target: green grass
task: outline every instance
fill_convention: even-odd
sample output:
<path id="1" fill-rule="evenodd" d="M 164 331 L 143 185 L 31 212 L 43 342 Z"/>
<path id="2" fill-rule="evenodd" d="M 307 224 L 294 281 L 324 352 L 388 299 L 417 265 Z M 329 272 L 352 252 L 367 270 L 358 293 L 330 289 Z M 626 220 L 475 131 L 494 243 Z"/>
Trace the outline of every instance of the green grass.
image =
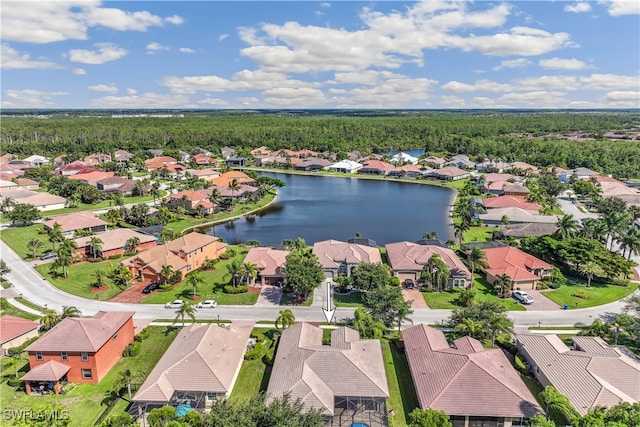
<path id="1" fill-rule="evenodd" d="M 347 294 L 334 293 L 334 302 L 335 306 L 340 307 L 359 307 L 363 305 L 364 292 L 358 291 L 352 291 L 351 293 Z"/>
<path id="2" fill-rule="evenodd" d="M 387 400 L 387 411 L 393 410 L 393 415 L 389 417 L 390 424 L 396 426 L 406 426 L 409 413 L 418 406 L 417 398 L 405 354 L 396 344 L 390 342 L 389 340 L 383 339 L 381 343 L 383 354 L 383 358 L 389 389 L 390 396 Z"/>
<path id="3" fill-rule="evenodd" d="M 67 393 L 59 395 L 33 396 L 26 395 L 23 389 L 16 389 L 7 385 L 5 380 L 0 385 L 0 393 L 3 409 L 30 409 L 35 406 L 43 405 L 47 406 L 58 403 L 64 405 L 69 412 L 72 427 L 84 427 L 92 425 L 106 408 L 102 403 L 115 380 L 124 369 L 140 370 L 148 375 L 176 336 L 175 332 L 164 335 L 164 327 L 150 327 L 151 333 L 149 337 L 142 342 L 142 350 L 136 357 L 122 358 L 102 380 L 99 384 L 80 384 Z M 28 363 L 25 354 L 19 375 L 23 375 L 28 369 Z M 3 360 L 3 376 L 13 374 L 14 368 L 5 370 Z M 118 404 L 114 410 L 123 410 L 127 404 Z"/>
<path id="4" fill-rule="evenodd" d="M 492 240 L 493 232 L 498 231 L 501 227 L 490 227 L 481 226 L 477 227 L 472 227 L 468 230 L 464 232 L 463 238 L 463 242 L 486 242 Z"/>
<path id="5" fill-rule="evenodd" d="M 254 360 L 244 360 L 239 373 L 230 398 L 232 402 L 236 401 L 247 400 L 257 395 L 261 392 L 266 392 L 271 372 L 271 367 L 265 364 L 262 358 Z M 253 332 L 260 332 L 266 335 L 266 340 L 263 346 L 263 355 L 267 353 L 274 343 L 269 337 L 269 335 L 265 333 L 271 330 L 275 331 L 275 329 L 266 329 L 256 328 Z"/>
<path id="6" fill-rule="evenodd" d="M 40 316 L 22 310 L 12 305 L 3 298 L 2 300 L 0 312 L 0 316 L 9 315 L 26 319 L 31 320 L 39 320 Z"/>
<path id="7" fill-rule="evenodd" d="M 474 285 L 476 292 L 476 301 L 487 300 L 491 300 L 496 301 L 509 311 L 522 311 L 526 310 L 523 306 L 511 298 L 501 298 L 496 295 L 494 290 L 480 274 L 475 274 Z M 460 308 L 456 301 L 458 297 L 458 292 L 422 292 L 423 296 L 428 306 L 432 309 L 451 309 Z"/>
<path id="8" fill-rule="evenodd" d="M 221 305 L 254 305 L 258 298 L 259 293 L 255 292 L 249 292 L 242 294 L 227 294 L 223 292 L 223 288 L 230 283 L 231 277 L 226 266 L 236 259 L 243 260 L 250 248 L 241 245 L 239 246 L 229 246 L 236 251 L 236 256 L 227 260 L 221 260 L 216 264 L 215 269 L 211 270 L 200 271 L 200 275 L 204 281 L 197 288 L 198 295 L 201 300 L 214 299 Z M 142 301 L 142 303 L 155 304 L 166 303 L 175 299 L 183 299 L 187 300 L 191 297 L 192 288 L 184 282 L 175 286 L 170 291 L 156 291 L 152 293 Z"/>
<path id="9" fill-rule="evenodd" d="M 609 303 L 619 300 L 627 296 L 636 290 L 639 284 L 633 282 L 627 287 L 622 286 L 606 285 L 599 283 L 593 283 L 589 289 L 584 282 L 569 281 L 567 285 L 562 285 L 559 289 L 551 291 L 545 291 L 544 295 L 561 306 L 568 303 L 569 309 L 576 309 L 591 307 Z M 587 299 L 579 298 L 572 295 L 577 292 L 583 292 L 590 297 Z"/>
<path id="10" fill-rule="evenodd" d="M 113 200 L 105 200 L 95 204 L 89 204 L 79 203 L 78 206 L 71 208 L 65 208 L 43 212 L 43 216 L 48 217 L 76 212 L 91 210 L 106 209 L 116 206 Z M 125 197 L 123 199 L 123 204 L 142 203 L 153 201 L 153 197 L 149 195 L 145 196 Z"/>
<path id="11" fill-rule="evenodd" d="M 25 298 L 19 296 L 15 298 L 15 300 L 22 304 L 35 310 L 43 312 L 45 311 L 44 307 L 38 305 L 30 301 Z"/>
<path id="12" fill-rule="evenodd" d="M 35 224 L 25 227 L 11 227 L 5 228 L 0 232 L 0 236 L 4 242 L 20 256 L 24 259 L 31 259 L 31 252 L 27 248 L 27 243 L 34 238 L 39 240 L 44 243 L 35 256 L 38 256 L 44 252 L 52 249 L 52 245 L 48 239 L 48 235 L 44 232 L 42 224 Z"/>
<path id="13" fill-rule="evenodd" d="M 93 292 L 90 287 L 91 282 L 94 280 L 93 275 L 96 270 L 101 269 L 108 272 L 111 266 L 115 266 L 118 261 L 114 260 L 97 263 L 93 263 L 85 262 L 74 264 L 68 268 L 68 277 L 64 278 L 60 275 L 53 275 L 49 272 L 50 264 L 40 265 L 35 268 L 44 278 L 58 288 L 64 291 L 84 298 L 106 300 L 120 293 L 120 289 L 110 284 L 108 290 L 101 292 Z"/>
<path id="14" fill-rule="evenodd" d="M 283 306 L 295 305 L 298 306 L 310 306 L 313 301 L 313 291 L 308 296 L 304 302 L 300 303 L 297 302 L 297 298 L 294 294 L 290 293 L 283 293 L 280 301 L 280 305 Z"/>

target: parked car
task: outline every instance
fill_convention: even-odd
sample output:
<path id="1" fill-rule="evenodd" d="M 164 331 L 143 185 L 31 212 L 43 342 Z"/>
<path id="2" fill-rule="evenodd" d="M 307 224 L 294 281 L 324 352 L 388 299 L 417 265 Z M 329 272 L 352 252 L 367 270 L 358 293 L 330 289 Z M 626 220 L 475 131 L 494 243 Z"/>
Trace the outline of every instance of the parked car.
<path id="1" fill-rule="evenodd" d="M 413 289 L 415 286 L 415 282 L 411 279 L 406 279 L 404 283 L 406 289 Z"/>
<path id="2" fill-rule="evenodd" d="M 171 302 L 165 304 L 165 308 L 176 308 L 176 309 L 181 307 L 186 303 L 182 300 L 175 300 Z"/>
<path id="3" fill-rule="evenodd" d="M 531 304 L 534 302 L 534 298 L 532 297 L 524 291 L 517 290 L 512 293 L 513 298 L 514 298 L 519 302 L 523 304 Z"/>
<path id="4" fill-rule="evenodd" d="M 160 284 L 156 282 L 146 285 L 143 289 L 141 293 L 148 294 L 159 288 Z"/>
<path id="5" fill-rule="evenodd" d="M 44 254 L 40 257 L 40 260 L 54 260 L 58 258 L 58 256 L 56 252 L 55 251 L 51 251 Z"/>
<path id="6" fill-rule="evenodd" d="M 213 308 L 217 307 L 217 302 L 214 300 L 206 300 L 201 302 L 196 305 L 197 308 Z"/>

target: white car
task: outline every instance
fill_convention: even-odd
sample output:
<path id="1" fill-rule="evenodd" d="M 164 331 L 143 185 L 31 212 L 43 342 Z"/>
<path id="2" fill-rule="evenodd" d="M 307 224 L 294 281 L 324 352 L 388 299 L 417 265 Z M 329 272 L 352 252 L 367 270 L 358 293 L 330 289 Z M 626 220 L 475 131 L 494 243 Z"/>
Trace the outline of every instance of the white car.
<path id="1" fill-rule="evenodd" d="M 201 302 L 196 305 L 197 308 L 213 308 L 217 307 L 217 302 L 214 300 L 206 300 Z"/>
<path id="2" fill-rule="evenodd" d="M 175 300 L 171 302 L 165 304 L 165 308 L 176 308 L 176 309 L 181 307 L 186 303 L 182 300 Z"/>
<path id="3" fill-rule="evenodd" d="M 531 304 L 534 302 L 534 298 L 530 296 L 530 295 L 523 291 L 522 291 L 517 290 L 512 293 L 513 298 L 514 298 L 519 302 L 523 304 Z"/>

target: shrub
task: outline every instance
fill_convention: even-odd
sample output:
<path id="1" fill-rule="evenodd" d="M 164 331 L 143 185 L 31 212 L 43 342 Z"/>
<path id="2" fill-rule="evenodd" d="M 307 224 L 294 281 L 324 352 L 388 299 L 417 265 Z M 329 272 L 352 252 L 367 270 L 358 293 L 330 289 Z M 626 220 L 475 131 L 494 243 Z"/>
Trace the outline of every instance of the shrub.
<path id="1" fill-rule="evenodd" d="M 263 348 L 262 343 L 257 342 L 253 349 L 245 353 L 244 358 L 246 360 L 256 360 L 262 356 Z"/>
<path id="2" fill-rule="evenodd" d="M 227 285 L 223 287 L 223 292 L 229 294 L 237 294 L 244 293 L 248 292 L 248 285 L 240 285 L 236 287 L 235 287 L 231 285 Z"/>
<path id="3" fill-rule="evenodd" d="M 23 383 L 19 378 L 11 377 L 12 378 L 8 378 L 6 382 L 8 386 L 16 388 L 21 387 Z"/>
<path id="4" fill-rule="evenodd" d="M 257 343 L 261 343 L 265 341 L 266 338 L 264 333 L 258 332 L 253 332 L 250 336 L 254 338 L 255 338 Z"/>
<path id="5" fill-rule="evenodd" d="M 159 290 L 162 291 L 168 291 L 172 289 L 173 288 L 171 284 L 167 283 L 159 285 Z"/>
<path id="6" fill-rule="evenodd" d="M 118 254 L 116 254 L 109 256 L 108 259 L 111 260 L 115 260 L 121 258 L 122 255 Z"/>
<path id="7" fill-rule="evenodd" d="M 102 258 L 87 258 L 86 261 L 90 263 L 97 263 L 102 261 Z"/>
<path id="8" fill-rule="evenodd" d="M 574 293 L 571 295 L 577 298 L 585 299 L 589 299 L 589 295 L 585 292 L 583 291 L 579 291 Z"/>
<path id="9" fill-rule="evenodd" d="M 275 357 L 274 351 L 268 351 L 265 355 L 264 354 L 263 361 L 266 365 L 271 366 L 273 365 Z"/>
<path id="10" fill-rule="evenodd" d="M 547 289 L 552 286 L 552 283 L 546 280 L 541 280 L 537 283 L 536 288 L 538 290 L 543 290 Z"/>
<path id="11" fill-rule="evenodd" d="M 136 341 L 134 341 L 134 342 L 128 345 L 123 352 L 123 357 L 133 357 L 140 353 L 141 349 L 141 343 Z"/>
<path id="12" fill-rule="evenodd" d="M 400 286 L 401 282 L 399 278 L 394 276 L 390 278 L 390 285 L 395 286 Z"/>
<path id="13" fill-rule="evenodd" d="M 529 370 L 525 364 L 520 353 L 515 354 L 515 361 L 516 369 L 523 374 L 526 375 L 529 373 Z"/>
<path id="14" fill-rule="evenodd" d="M 553 289 L 559 289 L 562 285 L 562 283 L 561 282 L 556 280 L 550 284 L 550 287 Z"/>
<path id="15" fill-rule="evenodd" d="M 145 328 L 139 333 L 134 336 L 134 341 L 141 342 L 148 338 L 150 334 L 150 332 L 148 328 Z"/>
<path id="16" fill-rule="evenodd" d="M 182 279 L 182 272 L 180 271 L 175 271 L 171 276 L 168 281 L 169 283 L 173 285 L 179 283 Z"/>

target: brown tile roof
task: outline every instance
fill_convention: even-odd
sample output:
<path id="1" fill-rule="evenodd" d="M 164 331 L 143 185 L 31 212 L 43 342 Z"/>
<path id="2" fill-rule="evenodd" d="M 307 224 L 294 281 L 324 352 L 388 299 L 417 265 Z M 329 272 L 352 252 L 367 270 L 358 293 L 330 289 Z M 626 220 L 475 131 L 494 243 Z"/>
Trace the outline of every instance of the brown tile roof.
<path id="1" fill-rule="evenodd" d="M 252 247 L 245 257 L 244 262 L 255 264 L 259 269 L 262 276 L 272 276 L 277 274 L 281 274 L 281 270 L 284 266 L 286 262 L 286 258 L 289 254 L 289 251 L 272 249 L 267 247 Z"/>
<path id="2" fill-rule="evenodd" d="M 254 193 L 260 190 L 256 187 L 244 184 L 241 184 L 239 189 L 233 191 L 227 186 L 218 186 L 217 188 L 219 192 L 222 197 L 238 197 L 243 195 L 246 193 Z"/>
<path id="3" fill-rule="evenodd" d="M 492 208 L 487 213 L 479 214 L 478 216 L 481 221 L 489 221 L 500 222 L 503 217 L 506 216 L 510 223 L 548 223 L 553 224 L 557 223 L 560 218 L 558 215 L 541 215 L 536 212 L 513 207 L 506 208 Z"/>
<path id="4" fill-rule="evenodd" d="M 29 190 L 3 190 L 0 194 L 3 198 L 9 197 L 14 199 L 14 201 L 18 203 L 29 204 L 38 207 L 55 204 L 62 204 L 66 203 L 66 199 L 63 197 L 44 192 L 37 192 Z"/>
<path id="5" fill-rule="evenodd" d="M 541 223 L 522 223 L 520 224 L 508 224 L 505 229 L 501 230 L 502 234 L 505 236 L 510 236 L 516 238 L 531 236 L 537 237 L 552 234 L 559 229 L 555 224 Z"/>
<path id="6" fill-rule="evenodd" d="M 189 190 L 185 190 L 171 195 L 170 198 L 172 200 L 181 200 L 185 198 L 191 202 L 208 199 L 208 195 L 204 193 L 196 191 Z"/>
<path id="7" fill-rule="evenodd" d="M 21 186 L 28 186 L 39 185 L 38 181 L 26 178 L 18 178 L 17 180 L 16 178 L 16 183 Z"/>
<path id="8" fill-rule="evenodd" d="M 513 281 L 524 280 L 538 279 L 539 277 L 529 271 L 535 269 L 552 269 L 551 265 L 517 248 L 509 246 L 483 249 L 486 256 L 486 261 L 489 266 L 485 271 L 493 276 L 497 276 L 503 274 L 507 274 Z"/>
<path id="9" fill-rule="evenodd" d="M 187 253 L 192 252 L 203 247 L 213 244 L 225 246 L 227 244 L 220 242 L 218 237 L 196 232 L 192 232 L 180 237 L 165 244 L 169 249 L 176 252 L 183 251 Z"/>
<path id="10" fill-rule="evenodd" d="M 39 328 L 39 323 L 29 320 L 9 315 L 0 316 L 0 343 L 4 343 Z"/>
<path id="11" fill-rule="evenodd" d="M 531 203 L 519 198 L 513 196 L 503 195 L 504 196 L 490 197 L 483 200 L 485 208 L 518 208 L 520 209 L 538 212 L 543 207 L 540 205 L 535 203 Z"/>
<path id="12" fill-rule="evenodd" d="M 436 164 L 441 165 L 445 163 L 446 163 L 446 159 L 435 156 L 430 156 L 423 159 L 424 162 Z"/>
<path id="13" fill-rule="evenodd" d="M 485 183 L 489 183 L 501 181 L 515 180 L 522 179 L 512 174 L 500 173 L 488 173 L 483 175 Z"/>
<path id="14" fill-rule="evenodd" d="M 273 399 L 281 396 L 288 392 L 293 399 L 300 398 L 306 407 L 320 409 L 325 415 L 334 415 L 335 396 L 354 396 L 389 398 L 389 393 L 381 347 L 378 340 L 361 340 L 357 332 L 344 327 L 331 332 L 331 345 L 322 345 L 322 329 L 306 323 L 298 323 L 282 332 L 275 361 L 267 390 L 267 399 Z"/>
<path id="15" fill-rule="evenodd" d="M 36 341 L 25 349 L 29 353 L 38 351 L 47 352 L 96 352 L 133 316 L 134 312 L 99 311 L 93 318 L 73 318 L 69 317 L 64 319 Z"/>
<path id="16" fill-rule="evenodd" d="M 161 156 L 148 159 L 144 161 L 146 169 L 161 169 L 166 166 L 173 165 L 177 164 L 177 159 L 167 156 Z"/>
<path id="17" fill-rule="evenodd" d="M 363 169 L 368 169 L 381 171 L 386 172 L 391 170 L 395 168 L 395 166 L 391 164 L 378 160 L 368 160 L 363 164 L 363 168 L 359 170 L 361 173 Z"/>
<path id="18" fill-rule="evenodd" d="M 338 268 L 342 263 L 351 264 L 369 263 L 382 264 L 382 259 L 379 251 L 377 248 L 334 240 L 324 240 L 326 241 L 315 242 L 313 246 L 312 252 L 317 256 L 322 267 L 331 269 Z"/>
<path id="19" fill-rule="evenodd" d="M 92 171 L 85 173 L 79 173 L 69 176 L 68 179 L 75 180 L 79 180 L 84 181 L 91 184 L 104 179 L 112 177 L 115 175 L 114 172 L 96 171 Z"/>
<path id="20" fill-rule="evenodd" d="M 426 325 L 420 324 L 404 330 L 403 334 L 407 359 L 417 394 L 420 408 L 441 410 L 452 415 L 511 417 L 523 417 L 528 418 L 542 413 L 541 409 L 506 357 L 500 349 L 484 349 L 477 340 L 467 337 L 454 341 L 454 347 L 450 346 L 442 332 Z"/>
<path id="21" fill-rule="evenodd" d="M 124 248 L 128 240 L 137 237 L 140 241 L 141 244 L 157 241 L 155 237 L 147 234 L 141 233 L 131 229 L 125 228 L 120 228 L 118 229 L 108 230 L 96 236 L 87 236 L 74 239 L 77 244 L 78 248 L 84 248 L 90 245 L 91 238 L 98 237 L 102 242 L 102 251 L 107 251 L 117 249 Z"/>
<path id="22" fill-rule="evenodd" d="M 502 190 L 506 193 L 507 193 L 530 194 L 530 190 L 526 187 L 523 185 L 515 183 L 506 183 L 502 188 Z"/>
<path id="23" fill-rule="evenodd" d="M 242 184 L 253 183 L 255 180 L 242 172 L 233 170 L 235 171 L 229 171 L 222 174 L 218 177 L 210 180 L 211 183 L 215 186 L 221 187 L 222 186 L 227 186 L 231 183 L 233 179 L 236 179 L 238 183 Z"/>
<path id="24" fill-rule="evenodd" d="M 466 175 L 469 175 L 469 172 L 465 170 L 456 167 L 450 166 L 449 167 L 445 167 L 441 169 L 434 169 L 431 173 L 434 175 L 448 177 L 454 177 Z"/>
<path id="25" fill-rule="evenodd" d="M 387 254 L 391 268 L 395 271 L 422 271 L 424 266 L 428 264 L 429 260 L 434 254 L 438 254 L 450 269 L 453 276 L 459 277 L 463 276 L 471 280 L 471 274 L 467 267 L 451 249 L 433 245 L 421 245 L 406 241 L 386 244 Z"/>
<path id="26" fill-rule="evenodd" d="M 640 363 L 630 358 L 614 347 L 610 347 L 598 337 L 575 337 L 574 341 L 582 350 L 573 350 L 568 347 L 555 335 L 517 334 L 516 339 L 517 345 L 534 368 L 538 369 L 559 392 L 567 396 L 575 409 L 583 415 L 591 409 L 601 405 L 611 406 L 623 402 L 640 402 Z"/>
<path id="27" fill-rule="evenodd" d="M 44 226 L 49 229 L 53 229 L 55 223 L 60 224 L 63 232 L 99 226 L 107 226 L 106 222 L 96 217 L 94 213 L 89 211 L 90 212 L 79 212 L 58 216 L 50 220 L 44 222 Z"/>
<path id="28" fill-rule="evenodd" d="M 21 378 L 22 381 L 59 381 L 71 368 L 71 367 L 62 363 L 50 359 L 48 362 L 34 367 Z"/>
<path id="29" fill-rule="evenodd" d="M 253 322 L 236 322 L 225 327 L 209 324 L 193 324 L 182 329 L 171 344 L 134 397 L 134 402 L 169 402 L 175 392 L 198 391 L 227 394 L 231 393 L 246 350 L 249 337 L 253 327 Z"/>
<path id="30" fill-rule="evenodd" d="M 151 248 L 121 262 L 125 266 L 133 268 L 137 268 L 150 269 L 154 274 L 159 274 L 163 265 L 170 265 L 173 269 L 175 271 L 181 270 L 187 267 L 188 263 L 174 253 L 165 244 Z"/>

